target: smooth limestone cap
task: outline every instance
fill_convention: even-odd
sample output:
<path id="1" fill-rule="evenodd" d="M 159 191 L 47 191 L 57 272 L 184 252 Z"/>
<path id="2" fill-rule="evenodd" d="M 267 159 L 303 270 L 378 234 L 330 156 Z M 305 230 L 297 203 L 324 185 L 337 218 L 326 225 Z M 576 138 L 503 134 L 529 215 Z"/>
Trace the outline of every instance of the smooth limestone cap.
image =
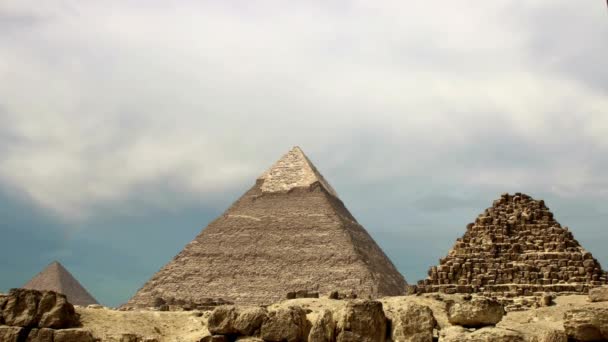
<path id="1" fill-rule="evenodd" d="M 300 147 L 296 146 L 283 156 L 262 175 L 258 179 L 263 181 L 261 188 L 263 192 L 285 192 L 297 187 L 307 187 L 318 181 L 329 193 L 338 198 L 337 194 L 304 153 Z"/>

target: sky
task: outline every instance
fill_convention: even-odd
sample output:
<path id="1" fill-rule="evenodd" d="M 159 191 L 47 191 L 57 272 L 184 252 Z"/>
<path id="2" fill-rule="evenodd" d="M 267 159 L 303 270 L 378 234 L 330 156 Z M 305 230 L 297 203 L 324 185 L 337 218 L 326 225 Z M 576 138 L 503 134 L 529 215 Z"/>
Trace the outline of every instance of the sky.
<path id="1" fill-rule="evenodd" d="M 256 178 L 294 145 L 300 146 L 335 189 L 355 217 L 365 227 L 411 284 L 425 277 L 427 269 L 445 255 L 470 222 L 504 192 L 522 192 L 544 199 L 556 216 L 603 265 L 608 268 L 608 177 L 608 12 L 605 1 L 539 0 L 448 1 L 440 4 L 427 1 L 152 1 L 2 0 L 0 8 L 0 292 L 22 285 L 53 260 L 62 262 L 101 303 L 114 306 L 124 303 L 143 283 L 254 183 Z"/>

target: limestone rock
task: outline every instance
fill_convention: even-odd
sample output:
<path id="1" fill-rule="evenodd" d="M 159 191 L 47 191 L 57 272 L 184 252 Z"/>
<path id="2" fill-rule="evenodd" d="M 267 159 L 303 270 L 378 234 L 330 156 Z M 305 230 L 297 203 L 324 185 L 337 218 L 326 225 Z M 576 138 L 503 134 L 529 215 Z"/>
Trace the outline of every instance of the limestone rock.
<path id="1" fill-rule="evenodd" d="M 541 297 L 541 306 L 545 307 L 550 306 L 554 304 L 554 297 L 553 295 L 548 293 L 544 293 Z"/>
<path id="2" fill-rule="evenodd" d="M 264 340 L 256 337 L 239 337 L 235 340 L 238 342 L 265 342 Z"/>
<path id="3" fill-rule="evenodd" d="M 0 341 L 5 342 L 20 342 L 24 339 L 26 332 L 22 327 L 6 326 L 0 326 Z"/>
<path id="4" fill-rule="evenodd" d="M 334 290 L 329 293 L 328 298 L 331 299 L 337 299 L 341 300 L 348 299 L 357 299 L 358 295 L 353 291 L 342 292 Z"/>
<path id="5" fill-rule="evenodd" d="M 287 292 L 301 290 L 312 296 L 333 291 L 348 292 L 353 291 L 363 298 L 400 295 L 404 293 L 406 281 L 365 229 L 347 209 L 336 193 L 300 149 L 295 147 L 259 178 L 253 186 L 224 213 L 210 224 L 173 259 L 151 278 L 125 305 L 135 307 L 153 307 L 157 298 L 172 298 L 196 303 L 203 298 L 221 298 L 239 305 L 265 305 L 282 300 Z"/>
<path id="6" fill-rule="evenodd" d="M 38 307 L 38 315 L 40 315 L 40 319 L 38 326 L 42 328 L 50 328 L 59 329 L 73 327 L 78 325 L 78 317 L 72 304 L 68 303 L 66 296 L 58 293 L 48 291 L 43 292 Z"/>
<path id="7" fill-rule="evenodd" d="M 437 324 L 432 311 L 429 307 L 412 303 L 400 308 L 395 312 L 386 313 L 391 322 L 391 340 L 394 342 L 433 342 L 433 330 Z"/>
<path id="8" fill-rule="evenodd" d="M 335 341 L 335 335 L 336 323 L 334 319 L 331 311 L 324 309 L 319 314 L 313 322 L 308 338 L 308 342 L 331 342 Z"/>
<path id="9" fill-rule="evenodd" d="M 40 329 L 32 329 L 29 333 L 27 337 L 27 342 L 53 342 L 54 340 L 54 329 L 42 328 Z"/>
<path id="10" fill-rule="evenodd" d="M 501 328 L 491 327 L 486 327 L 470 332 L 461 327 L 455 326 L 444 329 L 440 331 L 439 342 L 525 342 L 524 336 L 520 333 L 516 331 Z"/>
<path id="11" fill-rule="evenodd" d="M 540 333 L 536 336 L 531 339 L 531 342 L 568 342 L 568 337 L 566 333 L 564 331 L 560 330 L 548 330 Z"/>
<path id="12" fill-rule="evenodd" d="M 214 309 L 208 320 L 208 328 L 211 334 L 226 335 L 252 335 L 258 330 L 259 330 L 267 316 L 267 311 L 260 307 L 247 307 L 221 306 Z"/>
<path id="13" fill-rule="evenodd" d="M 54 333 L 54 342 L 93 342 L 94 340 L 91 333 L 89 331 L 82 329 L 64 329 L 62 330 L 56 330 Z"/>
<path id="14" fill-rule="evenodd" d="M 486 298 L 475 298 L 469 301 L 457 302 L 450 302 L 447 307 L 448 319 L 451 324 L 467 327 L 480 327 L 497 324 L 501 320 L 505 313 L 504 308 L 498 301 Z"/>
<path id="15" fill-rule="evenodd" d="M 564 316 L 564 327 L 567 335 L 570 338 L 581 341 L 599 341 L 608 340 L 608 308 L 590 307 L 588 308 L 580 308 L 567 311 Z"/>
<path id="16" fill-rule="evenodd" d="M 57 329 L 73 327 L 78 325 L 78 318 L 73 306 L 69 303 L 64 295 L 49 291 L 42 292 L 34 290 L 20 289 L 12 289 L 9 294 L 3 309 L 2 314 L 5 324 L 12 326 L 49 328 L 53 328 Z"/>
<path id="17" fill-rule="evenodd" d="M 308 323 L 305 310 L 298 306 L 291 306 L 287 308 L 281 308 L 269 312 L 267 318 L 262 325 L 260 334 L 262 339 L 266 341 L 277 342 L 284 342 L 282 341 L 292 342 L 305 341 L 309 330 Z"/>
<path id="18" fill-rule="evenodd" d="M 237 318 L 238 314 L 236 307 L 232 306 L 221 306 L 216 308 L 212 311 L 211 315 L 208 320 L 208 329 L 211 334 L 236 334 L 236 330 L 233 325 Z"/>
<path id="19" fill-rule="evenodd" d="M 288 292 L 286 296 L 286 299 L 307 298 L 319 298 L 319 294 L 318 292 L 303 290 L 300 290 L 296 291 Z"/>
<path id="20" fill-rule="evenodd" d="M 592 302 L 604 302 L 608 301 L 608 286 L 604 286 L 602 287 L 601 287 L 590 289 L 589 294 L 589 300 Z"/>
<path id="21" fill-rule="evenodd" d="M 226 336 L 222 335 L 215 335 L 211 336 L 206 336 L 202 338 L 199 342 L 229 342 L 229 340 Z"/>
<path id="22" fill-rule="evenodd" d="M 242 335 L 249 336 L 254 335 L 261 327 L 263 323 L 266 319 L 268 315 L 268 313 L 266 309 L 259 307 L 248 307 L 240 309 L 236 320 L 233 325 L 237 332 Z"/>
<path id="23" fill-rule="evenodd" d="M 3 309 L 5 305 L 8 300 L 8 295 L 2 294 L 0 294 L 0 325 L 4 324 L 3 311 Z"/>
<path id="24" fill-rule="evenodd" d="M 120 342 L 137 342 L 141 341 L 141 336 L 140 336 L 136 334 L 129 333 L 125 333 L 120 336 Z"/>
<path id="25" fill-rule="evenodd" d="M 382 302 L 367 300 L 355 300 L 348 303 L 341 314 L 337 324 L 337 342 L 344 342 L 356 341 L 363 342 L 382 342 L 386 340 L 387 324 L 387 320 L 383 310 Z"/>
<path id="26" fill-rule="evenodd" d="M 37 291 L 24 290 L 18 289 L 14 289 L 10 291 L 7 301 L 4 306 L 2 314 L 5 324 L 10 326 L 31 327 L 37 327 L 38 325 L 39 317 L 37 313 L 38 305 L 41 295 L 41 293 Z"/>

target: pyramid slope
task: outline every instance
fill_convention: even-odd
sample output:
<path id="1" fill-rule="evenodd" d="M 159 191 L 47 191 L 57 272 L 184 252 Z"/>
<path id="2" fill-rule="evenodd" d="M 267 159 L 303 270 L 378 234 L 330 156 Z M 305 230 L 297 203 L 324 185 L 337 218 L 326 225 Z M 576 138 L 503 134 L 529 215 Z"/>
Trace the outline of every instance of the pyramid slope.
<path id="1" fill-rule="evenodd" d="M 65 295 L 70 303 L 77 305 L 85 306 L 98 303 L 78 281 L 73 276 L 69 271 L 62 266 L 59 262 L 55 261 L 47 266 L 47 267 L 28 282 L 22 288 L 31 289 L 42 291 L 54 291 Z"/>
<path id="2" fill-rule="evenodd" d="M 441 259 L 439 265 L 430 268 L 428 278 L 420 282 L 418 287 L 421 292 L 499 292 L 519 295 L 542 291 L 563 292 L 587 292 L 589 288 L 607 283 L 607 276 L 595 258 L 579 244 L 567 227 L 562 227 L 542 200 L 538 201 L 525 194 L 518 193 L 514 195 L 504 194 L 479 216 L 474 223 L 470 223 L 464 236 L 458 239 L 446 257 Z"/>
<path id="3" fill-rule="evenodd" d="M 295 148 L 257 180 L 256 184 L 219 217 L 211 223 L 170 262 L 151 278 L 128 302 L 127 306 L 151 306 L 157 297 L 169 302 L 176 300 L 197 303 L 204 302 L 206 298 L 220 298 L 240 304 L 268 304 L 285 298 L 286 292 L 302 290 L 315 291 L 326 294 L 334 290 L 355 292 L 360 296 L 373 297 L 403 294 L 406 283 L 402 276 L 366 231 L 351 215 L 329 186 L 299 149 Z"/>

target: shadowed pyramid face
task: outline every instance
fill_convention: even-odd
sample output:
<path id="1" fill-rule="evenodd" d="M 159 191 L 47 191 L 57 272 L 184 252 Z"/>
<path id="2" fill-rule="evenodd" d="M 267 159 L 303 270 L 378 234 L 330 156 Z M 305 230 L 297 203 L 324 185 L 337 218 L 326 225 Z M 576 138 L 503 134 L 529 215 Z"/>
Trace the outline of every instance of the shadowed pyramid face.
<path id="1" fill-rule="evenodd" d="M 68 270 L 63 267 L 59 262 L 55 261 L 49 265 L 41 272 L 24 285 L 23 288 L 44 291 L 54 291 L 65 295 L 71 304 L 85 306 L 98 303 L 88 292 L 72 275 Z"/>
<path id="2" fill-rule="evenodd" d="M 129 302 L 126 306 L 150 306 L 157 301 L 201 303 L 210 298 L 220 298 L 241 304 L 268 304 L 284 298 L 287 292 L 303 290 L 328 293 L 334 290 L 354 292 L 361 296 L 372 297 L 403 294 L 406 283 L 402 276 L 365 230 L 346 209 L 334 190 L 300 149 L 296 146 L 258 178 L 256 184 L 250 189 L 223 214 L 211 223 L 170 262 L 149 280 Z"/>
<path id="3" fill-rule="evenodd" d="M 524 194 L 518 193 L 514 195 L 504 194 L 479 216 L 474 223 L 469 224 L 463 237 L 459 238 L 446 257 L 440 260 L 440 265 L 431 267 L 429 271 L 429 278 L 419 283 L 422 291 L 473 292 L 510 292 L 515 295 L 530 294 L 540 291 L 563 292 L 585 292 L 592 286 L 606 284 L 607 279 L 598 262 L 574 238 L 568 228 L 563 228 L 555 219 L 553 214 L 545 205 L 544 201 L 537 201 Z"/>

